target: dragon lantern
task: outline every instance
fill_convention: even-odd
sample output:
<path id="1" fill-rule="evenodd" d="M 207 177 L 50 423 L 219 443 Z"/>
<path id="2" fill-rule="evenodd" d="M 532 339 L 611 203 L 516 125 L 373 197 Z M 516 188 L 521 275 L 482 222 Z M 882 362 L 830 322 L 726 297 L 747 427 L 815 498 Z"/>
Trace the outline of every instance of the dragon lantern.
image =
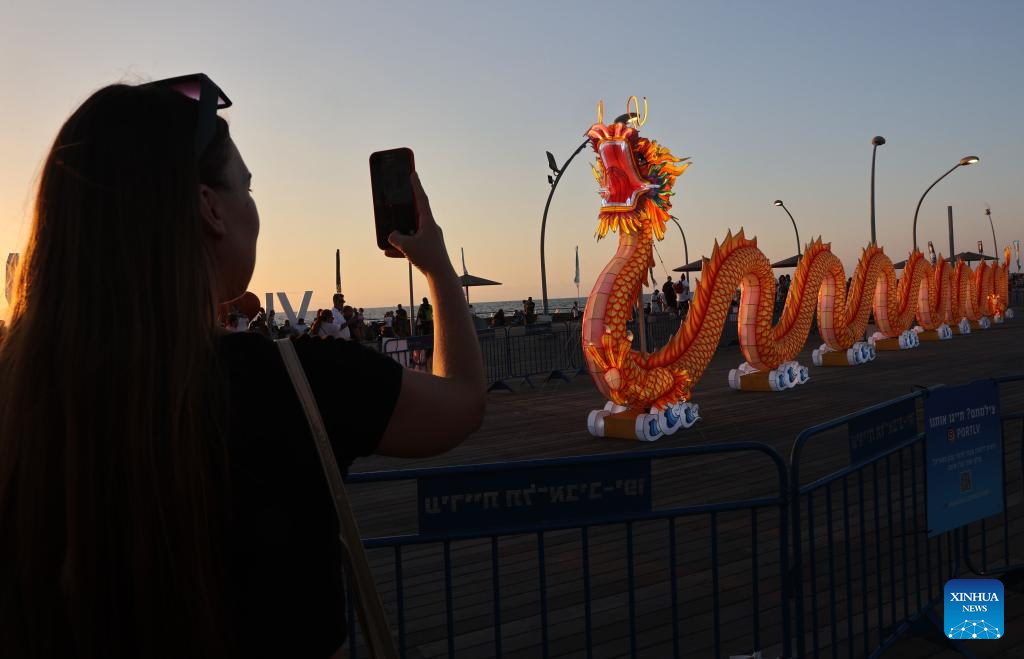
<path id="1" fill-rule="evenodd" d="M 603 124 L 603 105 L 598 105 L 598 120 L 587 133 L 597 158 L 593 168 L 601 199 L 596 236 L 601 239 L 610 231 L 619 233 L 618 249 L 598 278 L 587 302 L 582 326 L 584 354 L 591 377 L 608 402 L 602 410 L 592 410 L 587 421 L 593 435 L 652 440 L 692 425 L 698 418 L 698 407 L 690 402 L 691 392 L 717 349 L 735 292 L 739 288 L 738 338 L 746 362 L 730 373 L 730 386 L 743 390 L 782 390 L 808 381 L 808 369 L 794 361 L 805 345 L 815 316 L 823 343 L 812 355 L 817 366 L 852 366 L 874 359 L 876 350 L 913 349 L 920 341 L 952 338 L 954 325 L 959 333 L 989 326 L 990 316 L 1001 322 L 1008 298 L 1009 250 L 1000 265 L 981 264 L 975 271 L 960 260 L 953 266 L 940 256 L 934 266 L 917 249 L 910 254 L 900 278 L 882 249 L 873 244 L 864 249 L 849 284 L 842 263 L 819 238 L 807 245 L 794 275 L 779 321 L 773 324 L 776 282 L 769 260 L 743 232 L 729 233 L 703 262 L 701 277 L 695 288 L 687 317 L 666 344 L 650 354 L 632 349 L 633 335 L 627 329 L 653 261 L 652 241 L 663 239 L 676 178 L 688 168 L 688 159 L 675 157 L 667 148 L 638 134 L 647 117 L 646 98 L 642 119 L 635 96 L 626 106 L 634 108 L 628 123 Z M 865 340 L 871 312 L 878 331 Z"/>

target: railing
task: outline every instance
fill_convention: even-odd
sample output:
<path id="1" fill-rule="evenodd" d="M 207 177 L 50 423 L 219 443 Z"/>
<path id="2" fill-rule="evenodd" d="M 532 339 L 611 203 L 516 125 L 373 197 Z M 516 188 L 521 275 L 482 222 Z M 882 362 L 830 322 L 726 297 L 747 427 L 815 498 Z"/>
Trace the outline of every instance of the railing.
<path id="1" fill-rule="evenodd" d="M 567 381 L 584 371 L 584 364 L 579 323 L 544 323 L 512 327 L 500 327 L 478 330 L 477 335 L 481 349 L 489 388 L 512 390 L 512 384 L 535 386 L 534 380 L 542 377 L 546 381 L 556 377 Z M 381 351 L 406 366 L 429 369 L 433 336 L 416 337 L 383 340 Z"/>
<path id="2" fill-rule="evenodd" d="M 925 433 L 917 431 L 916 406 L 928 393 L 922 390 L 804 430 L 797 437 L 790 460 L 793 530 L 796 657 L 838 656 L 845 646 L 844 656 L 878 656 L 943 599 L 943 584 L 959 572 L 959 545 L 953 532 L 929 538 L 927 529 Z M 910 412 L 909 438 L 890 443 L 884 450 L 801 485 L 802 461 L 810 443 L 833 429 L 844 429 L 864 418 L 898 419 Z M 826 449 L 834 453 L 837 445 L 833 441 Z"/>
<path id="3" fill-rule="evenodd" d="M 772 656 L 878 657 L 904 637 L 942 626 L 935 612 L 947 580 L 960 576 L 962 566 L 983 577 L 1024 569 L 1024 519 L 1021 515 L 1024 471 L 1024 375 L 999 377 L 1003 512 L 959 528 L 930 527 L 928 474 L 950 473 L 940 458 L 947 438 L 931 443 L 922 423 L 928 399 L 946 391 L 940 386 L 918 391 L 806 429 L 795 439 L 788 467 L 771 447 L 752 442 L 483 465 L 353 474 L 348 482 L 358 488 L 385 488 L 384 496 L 355 496 L 388 509 L 385 529 L 365 539 L 403 656 L 544 656 L 576 652 L 639 656 L 725 656 L 739 651 Z M 505 351 L 506 365 L 517 361 L 507 337 L 492 340 Z M 757 455 L 768 459 L 769 470 L 743 462 Z M 559 331 L 540 331 L 541 340 L 552 341 Z M 961 644 L 947 639 L 950 646 L 970 656 Z M 353 641 L 349 654 L 356 657 L 361 647 Z"/>
<path id="4" fill-rule="evenodd" d="M 566 323 L 538 323 L 513 326 L 504 326 L 476 330 L 482 352 L 489 390 L 502 389 L 512 391 L 514 384 L 534 387 L 537 379 L 545 381 L 556 378 L 568 381 L 586 370 L 582 347 L 581 325 L 578 321 Z M 431 362 L 432 335 L 411 337 L 383 339 L 380 350 L 405 366 L 429 370 Z M 666 344 L 679 328 L 680 317 L 666 313 L 645 317 L 648 352 L 652 352 Z M 636 321 L 630 321 L 626 328 L 634 333 L 634 347 L 639 349 L 639 334 Z M 727 326 L 722 341 L 735 340 L 735 324 Z"/>
<path id="5" fill-rule="evenodd" d="M 417 531 L 366 539 L 388 610 L 393 612 L 401 656 L 500 656 L 533 647 L 534 657 L 581 650 L 589 657 L 597 650 L 631 656 L 721 656 L 729 650 L 776 647 L 788 657 L 789 599 L 787 575 L 789 562 L 786 467 L 777 452 L 762 443 L 740 443 L 485 465 L 353 474 L 348 479 L 353 486 L 416 484 Z M 665 479 L 678 479 L 701 455 L 726 463 L 761 456 L 747 468 L 770 474 L 765 496 L 717 499 L 684 505 L 658 493 Z M 359 644 L 352 642 L 349 656 L 357 656 Z"/>

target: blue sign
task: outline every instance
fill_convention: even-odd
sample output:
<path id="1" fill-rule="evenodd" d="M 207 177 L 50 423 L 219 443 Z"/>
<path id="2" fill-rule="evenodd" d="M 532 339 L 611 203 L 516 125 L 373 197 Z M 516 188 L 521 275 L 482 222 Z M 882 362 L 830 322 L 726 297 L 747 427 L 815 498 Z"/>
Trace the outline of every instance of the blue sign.
<path id="1" fill-rule="evenodd" d="M 1001 581 L 994 579 L 952 579 L 945 584 L 944 623 L 944 631 L 948 638 L 959 640 L 992 640 L 1001 638 L 1005 634 L 1004 621 L 1004 586 Z"/>
<path id="2" fill-rule="evenodd" d="M 894 403 L 850 420 L 848 424 L 848 437 L 851 463 L 855 464 L 867 461 L 902 441 L 911 439 L 917 435 L 917 417 L 915 399 L 909 399 Z"/>
<path id="3" fill-rule="evenodd" d="M 421 335 L 406 338 L 408 350 L 424 350 L 433 348 L 434 340 L 433 335 Z"/>
<path id="4" fill-rule="evenodd" d="M 927 479 L 927 520 L 930 538 L 1003 511 L 1003 458 L 1002 433 L 997 385 L 989 380 L 958 387 L 943 388 L 932 391 L 925 401 Z"/>
<path id="5" fill-rule="evenodd" d="M 600 521 L 624 514 L 651 511 L 651 460 L 625 460 L 618 462 L 588 462 L 547 467 L 532 467 L 421 478 L 417 480 L 419 524 L 420 533 L 460 531 L 493 531 L 527 527 L 541 523 L 569 522 L 582 524 Z"/>

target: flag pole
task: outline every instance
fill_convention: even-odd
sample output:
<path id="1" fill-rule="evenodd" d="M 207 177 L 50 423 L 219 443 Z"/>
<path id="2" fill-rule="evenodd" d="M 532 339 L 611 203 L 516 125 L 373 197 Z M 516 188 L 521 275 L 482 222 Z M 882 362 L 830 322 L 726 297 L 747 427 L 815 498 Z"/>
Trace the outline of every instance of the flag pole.
<path id="1" fill-rule="evenodd" d="M 580 272 L 579 261 L 578 244 L 575 249 L 575 276 L 574 281 L 576 285 L 577 291 L 577 299 L 576 297 L 577 308 L 579 308 L 580 298 Z M 582 316 L 582 309 L 580 312 Z"/>

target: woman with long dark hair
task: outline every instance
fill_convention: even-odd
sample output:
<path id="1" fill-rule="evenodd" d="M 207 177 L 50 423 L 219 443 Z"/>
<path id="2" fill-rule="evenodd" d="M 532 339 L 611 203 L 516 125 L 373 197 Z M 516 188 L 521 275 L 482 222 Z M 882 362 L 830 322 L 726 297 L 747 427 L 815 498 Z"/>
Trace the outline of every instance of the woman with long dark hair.
<path id="1" fill-rule="evenodd" d="M 63 124 L 43 165 L 30 238 L 19 269 L 6 337 L 0 343 L 0 657 L 157 657 L 256 656 L 329 657 L 342 645 L 346 635 L 337 523 L 310 430 L 275 345 L 261 335 L 217 330 L 217 306 L 244 293 L 254 268 L 259 219 L 250 191 L 251 176 L 216 109 L 230 103 L 205 75 L 138 86 L 112 85 L 96 92 Z M 482 362 L 471 325 L 462 310 L 460 287 L 418 179 L 414 178 L 420 226 L 415 236 L 393 236 L 393 243 L 428 277 L 438 316 L 433 374 L 412 372 L 354 342 L 306 338 L 293 341 L 343 470 L 359 455 L 423 456 L 442 452 L 462 441 L 481 424 L 485 398 Z M 340 374 L 353 372 L 373 386 L 351 387 Z M 118 307 L 120 323 L 103 322 L 111 304 Z"/>

